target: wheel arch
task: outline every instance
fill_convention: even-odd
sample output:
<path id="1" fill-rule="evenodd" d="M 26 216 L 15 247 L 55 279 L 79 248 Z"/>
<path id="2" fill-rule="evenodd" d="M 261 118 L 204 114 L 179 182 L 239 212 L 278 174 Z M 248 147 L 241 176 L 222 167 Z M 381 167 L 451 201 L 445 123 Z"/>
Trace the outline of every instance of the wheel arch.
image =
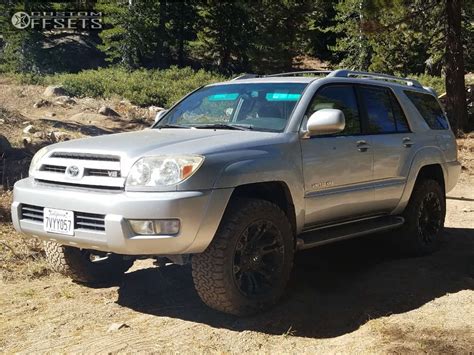
<path id="1" fill-rule="evenodd" d="M 240 197 L 259 198 L 273 203 L 280 207 L 287 216 L 291 225 L 294 234 L 296 235 L 297 231 L 297 221 L 294 202 L 288 185 L 282 181 L 268 181 L 266 182 L 252 183 L 241 185 L 235 188 L 232 194 L 231 199 Z"/>
<path id="2" fill-rule="evenodd" d="M 411 165 L 406 184 L 398 205 L 392 213 L 393 214 L 400 214 L 404 210 L 408 203 L 416 183 L 423 179 L 429 178 L 439 182 L 444 191 L 446 190 L 447 173 L 444 166 L 445 160 L 442 153 L 438 148 L 428 147 L 418 151 L 413 160 Z"/>

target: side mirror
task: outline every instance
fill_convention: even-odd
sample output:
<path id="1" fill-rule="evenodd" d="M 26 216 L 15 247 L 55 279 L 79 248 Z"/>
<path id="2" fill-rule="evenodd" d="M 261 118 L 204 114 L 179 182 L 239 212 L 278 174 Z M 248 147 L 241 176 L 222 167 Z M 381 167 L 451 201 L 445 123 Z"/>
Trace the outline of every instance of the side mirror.
<path id="1" fill-rule="evenodd" d="M 162 110 L 158 112 L 155 117 L 154 122 L 155 124 L 166 114 L 168 110 Z"/>
<path id="2" fill-rule="evenodd" d="M 307 124 L 307 136 L 321 135 L 338 133 L 344 130 L 345 126 L 345 119 L 344 114 L 341 110 L 335 109 L 320 109 L 312 114 L 309 118 Z"/>

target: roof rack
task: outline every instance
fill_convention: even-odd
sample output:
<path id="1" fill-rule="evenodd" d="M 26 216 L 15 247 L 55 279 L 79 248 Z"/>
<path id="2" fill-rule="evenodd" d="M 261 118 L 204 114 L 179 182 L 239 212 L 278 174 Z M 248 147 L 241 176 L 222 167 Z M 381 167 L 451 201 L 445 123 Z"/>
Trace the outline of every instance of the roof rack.
<path id="1" fill-rule="evenodd" d="M 417 80 L 389 75 L 385 74 L 356 71 L 347 70 L 343 69 L 339 69 L 331 72 L 327 77 L 343 77 L 347 78 L 356 76 L 357 77 L 361 77 L 371 79 L 404 82 L 406 85 L 420 88 L 424 88 Z"/>
<path id="2" fill-rule="evenodd" d="M 288 72 L 273 74 L 266 75 L 248 74 L 244 74 L 237 77 L 231 80 L 237 80 L 254 78 L 263 77 L 276 77 L 295 76 L 311 74 L 321 75 L 325 75 L 328 77 L 347 78 L 352 77 L 358 77 L 377 80 L 381 80 L 405 83 L 407 86 L 411 86 L 419 88 L 424 88 L 421 83 L 414 79 L 400 77 L 384 74 L 378 73 L 374 73 L 359 71 L 355 71 L 344 69 L 339 69 L 334 71 L 326 70 L 316 70 L 300 71 Z"/>
<path id="3" fill-rule="evenodd" d="M 246 79 L 248 79 L 260 77 L 260 76 L 256 74 L 246 73 L 241 75 L 240 75 L 232 79 L 232 81 Z"/>
<path id="4" fill-rule="evenodd" d="M 279 73 L 275 74 L 265 75 L 265 77 L 272 77 L 291 76 L 295 76 L 309 74 L 329 74 L 332 72 L 329 70 L 311 70 L 307 71 L 299 71 L 289 72 Z"/>

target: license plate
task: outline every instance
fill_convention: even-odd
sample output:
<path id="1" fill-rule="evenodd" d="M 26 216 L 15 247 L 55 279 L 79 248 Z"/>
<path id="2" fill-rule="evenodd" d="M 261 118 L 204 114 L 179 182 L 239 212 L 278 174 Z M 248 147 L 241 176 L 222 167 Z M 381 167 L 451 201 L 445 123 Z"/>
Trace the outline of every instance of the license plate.
<path id="1" fill-rule="evenodd" d="M 70 235 L 74 235 L 74 213 L 71 211 L 54 209 L 48 208 L 44 208 L 44 231 L 52 233 Z"/>

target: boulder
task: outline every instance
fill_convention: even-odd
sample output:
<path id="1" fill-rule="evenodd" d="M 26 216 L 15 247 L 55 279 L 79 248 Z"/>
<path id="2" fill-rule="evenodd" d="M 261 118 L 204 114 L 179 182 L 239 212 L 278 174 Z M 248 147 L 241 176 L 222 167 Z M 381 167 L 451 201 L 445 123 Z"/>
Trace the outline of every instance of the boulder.
<path id="1" fill-rule="evenodd" d="M 149 117 L 154 119 L 155 118 L 157 113 L 161 111 L 166 110 L 164 108 L 156 106 L 150 106 L 149 108 L 148 106 L 149 116 Z"/>
<path id="2" fill-rule="evenodd" d="M 115 117 L 121 116 L 115 110 L 108 106 L 103 105 L 98 111 L 99 114 L 107 116 L 117 116 Z"/>
<path id="3" fill-rule="evenodd" d="M 65 89 L 60 85 L 51 85 L 46 88 L 43 94 L 46 97 L 63 96 L 67 95 L 67 93 Z"/>
<path id="4" fill-rule="evenodd" d="M 49 106 L 51 103 L 50 101 L 42 99 L 41 99 L 37 101 L 36 101 L 33 106 L 35 108 L 40 108 L 45 106 Z"/>
<path id="5" fill-rule="evenodd" d="M 69 135 L 65 132 L 59 131 L 53 131 L 48 134 L 48 138 L 53 142 L 56 142 L 68 140 L 70 139 Z"/>
<path id="6" fill-rule="evenodd" d="M 23 130 L 23 133 L 26 134 L 32 134 L 36 132 L 36 130 L 33 125 L 29 124 L 31 125 L 26 126 Z"/>
<path id="7" fill-rule="evenodd" d="M 70 97 L 65 95 L 63 96 L 58 96 L 53 103 L 53 105 L 59 106 L 63 106 L 72 105 L 76 104 L 76 101 Z"/>

